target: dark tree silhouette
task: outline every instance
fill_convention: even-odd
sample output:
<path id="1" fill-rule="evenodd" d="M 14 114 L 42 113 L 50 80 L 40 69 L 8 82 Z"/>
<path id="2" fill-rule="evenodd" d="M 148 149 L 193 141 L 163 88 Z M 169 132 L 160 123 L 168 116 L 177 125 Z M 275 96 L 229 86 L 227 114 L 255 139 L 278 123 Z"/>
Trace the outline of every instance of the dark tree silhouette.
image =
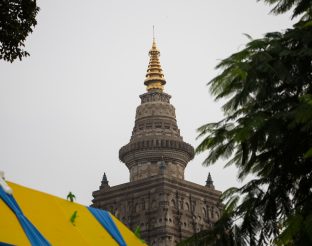
<path id="1" fill-rule="evenodd" d="M 24 43 L 28 35 L 33 31 L 33 27 L 37 24 L 36 17 L 39 10 L 36 3 L 36 0 L 1 0 L 0 3 L 0 59 L 7 61 L 12 62 L 18 58 L 21 60 L 24 57 L 29 56 L 28 52 L 24 50 Z"/>
<path id="2" fill-rule="evenodd" d="M 226 166 L 235 164 L 238 168 L 238 177 L 242 180 L 248 175 L 252 175 L 253 179 L 239 188 L 230 188 L 222 195 L 226 204 L 224 213 L 212 231 L 198 233 L 180 245 L 312 245 L 312 29 L 311 0 L 265 0 L 274 5 L 273 13 L 282 13 L 293 8 L 293 17 L 301 17 L 299 22 L 289 29 L 283 32 L 267 33 L 263 38 L 250 41 L 243 50 L 234 54 L 220 62 L 217 68 L 222 70 L 220 74 L 209 82 L 210 90 L 216 100 L 225 98 L 226 102 L 223 106 L 224 117 L 221 121 L 214 123 L 209 123 L 199 128 L 199 138 L 204 138 L 197 148 L 197 153 L 204 152 L 209 153 L 203 164 L 209 165 L 214 164 L 219 158 L 228 159 Z"/>

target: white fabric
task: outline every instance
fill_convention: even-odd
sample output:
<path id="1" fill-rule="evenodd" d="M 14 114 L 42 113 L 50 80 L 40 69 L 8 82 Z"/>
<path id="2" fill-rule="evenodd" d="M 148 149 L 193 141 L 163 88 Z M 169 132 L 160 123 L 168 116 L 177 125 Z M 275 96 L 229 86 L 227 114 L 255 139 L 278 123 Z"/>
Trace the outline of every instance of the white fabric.
<path id="1" fill-rule="evenodd" d="M 0 185 L 7 194 L 12 194 L 13 192 L 13 191 L 8 185 L 5 181 L 4 176 L 4 172 L 2 171 L 0 171 Z"/>

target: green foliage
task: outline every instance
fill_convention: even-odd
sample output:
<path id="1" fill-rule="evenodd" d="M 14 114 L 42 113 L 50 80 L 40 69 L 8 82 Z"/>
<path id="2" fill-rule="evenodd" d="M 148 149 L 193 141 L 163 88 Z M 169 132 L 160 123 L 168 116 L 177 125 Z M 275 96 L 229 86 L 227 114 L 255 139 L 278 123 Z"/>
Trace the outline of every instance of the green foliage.
<path id="1" fill-rule="evenodd" d="M 71 201 L 69 202 L 74 202 L 74 199 L 76 199 L 75 195 L 71 192 L 69 192 L 67 196 L 67 200 Z"/>
<path id="2" fill-rule="evenodd" d="M 224 117 L 221 121 L 214 123 L 209 123 L 199 128 L 199 138 L 203 139 L 197 149 L 197 153 L 208 151 L 204 164 L 209 165 L 213 164 L 220 158 L 229 160 L 225 166 L 234 165 L 238 168 L 238 177 L 243 180 L 246 176 L 252 174 L 254 178 L 246 184 L 239 188 L 231 188 L 223 194 L 225 209 L 224 214 L 211 232 L 203 232 L 195 235 L 183 245 L 218 245 L 218 240 L 225 238 L 229 239 L 223 245 L 312 245 L 312 63 L 312 21 L 301 21 L 283 33 L 278 32 L 268 33 L 261 39 L 251 40 L 242 51 L 234 54 L 219 63 L 217 68 L 223 70 L 220 74 L 209 82 L 210 90 L 215 99 L 226 99 L 223 109 Z M 289 4 L 307 1 L 267 1 Z M 283 8 L 281 4 L 273 10 L 282 12 Z M 197 240 L 198 244 L 190 244 Z"/>
<path id="3" fill-rule="evenodd" d="M 303 14 L 303 20 L 306 20 L 311 19 L 312 13 L 312 1 L 310 0 L 263 0 L 263 1 L 268 3 L 271 4 L 275 4 L 274 8 L 272 10 L 273 13 L 278 14 L 284 13 L 292 9 L 293 9 L 293 14 L 292 18 L 296 17 Z M 261 0 L 257 0 L 257 1 L 261 1 Z"/>
<path id="4" fill-rule="evenodd" d="M 141 229 L 138 225 L 135 229 L 134 234 L 135 234 L 137 238 L 141 240 L 141 242 L 146 243 L 141 237 Z"/>
<path id="5" fill-rule="evenodd" d="M 23 56 L 24 57 L 29 56 L 29 53 L 23 49 L 26 38 L 33 30 L 33 28 L 37 23 L 35 18 L 39 10 L 36 3 L 36 0 L 1 0 L 0 5 L 0 59 L 11 62 L 18 58 L 21 60 Z"/>
<path id="6" fill-rule="evenodd" d="M 73 211 L 75 212 L 71 215 L 70 220 L 70 222 L 73 223 L 71 224 L 75 226 L 75 223 L 78 216 L 78 212 L 77 211 Z"/>
<path id="7" fill-rule="evenodd" d="M 178 246 L 245 246 L 250 245 L 244 239 L 241 235 L 240 228 L 233 223 L 233 211 L 226 209 L 223 214 L 221 218 L 215 223 L 214 227 L 209 230 L 205 230 L 195 234 L 191 237 L 179 243 L 178 242 Z"/>

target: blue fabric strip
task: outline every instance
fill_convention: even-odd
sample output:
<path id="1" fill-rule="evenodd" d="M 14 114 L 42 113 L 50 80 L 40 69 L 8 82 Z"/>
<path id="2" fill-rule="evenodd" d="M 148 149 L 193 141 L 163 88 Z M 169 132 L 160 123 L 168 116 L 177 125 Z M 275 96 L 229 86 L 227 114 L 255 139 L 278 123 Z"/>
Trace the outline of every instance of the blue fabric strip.
<path id="1" fill-rule="evenodd" d="M 91 207 L 88 207 L 89 210 L 94 216 L 98 221 L 106 230 L 120 246 L 126 246 L 126 244 L 122 236 L 114 222 L 109 213 L 103 210 Z"/>
<path id="2" fill-rule="evenodd" d="M 12 195 L 8 194 L 0 187 L 0 197 L 7 205 L 13 212 L 16 216 L 24 231 L 30 242 L 32 246 L 49 246 L 51 245 L 43 236 L 37 229 L 25 216 Z"/>
<path id="3" fill-rule="evenodd" d="M 14 245 L 1 242 L 0 241 L 0 246 L 14 246 Z"/>

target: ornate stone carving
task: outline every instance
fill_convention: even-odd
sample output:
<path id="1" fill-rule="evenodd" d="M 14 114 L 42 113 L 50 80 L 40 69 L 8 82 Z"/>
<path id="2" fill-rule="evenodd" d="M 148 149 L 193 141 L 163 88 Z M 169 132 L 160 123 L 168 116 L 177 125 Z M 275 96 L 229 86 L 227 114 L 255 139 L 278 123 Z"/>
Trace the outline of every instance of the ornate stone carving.
<path id="1" fill-rule="evenodd" d="M 113 213 L 129 227 L 134 230 L 137 226 L 141 226 L 142 238 L 151 246 L 174 246 L 180 241 L 203 229 L 209 229 L 218 218 L 223 207 L 219 203 L 220 192 L 215 190 L 213 185 L 202 186 L 184 180 L 184 170 L 188 163 L 194 156 L 194 148 L 189 144 L 184 142 L 177 124 L 174 106 L 170 104 L 170 95 L 163 92 L 165 81 L 159 61 L 159 52 L 154 41 L 150 54 L 151 58 L 145 81 L 148 92 L 141 95 L 141 103 L 136 110 L 135 122 L 129 143 L 119 149 L 119 158 L 128 168 L 130 172 L 130 182 L 115 186 L 109 186 L 105 175 L 100 190 L 93 192 L 93 206 L 106 209 Z M 212 183 L 212 180 L 207 183 Z"/>
<path id="2" fill-rule="evenodd" d="M 169 172 L 176 178 L 184 179 L 184 169 L 189 161 L 194 158 L 194 150 L 192 146 L 184 142 L 177 125 L 176 120 L 175 109 L 170 103 L 170 95 L 157 91 L 153 91 L 141 95 L 141 105 L 138 106 L 136 112 L 135 124 L 133 129 L 131 138 L 129 143 L 121 148 L 119 152 L 119 159 L 126 164 L 130 172 L 130 180 L 137 180 L 141 178 L 146 178 L 150 175 L 156 175 L 159 173 L 150 165 L 146 165 L 146 168 L 140 167 L 134 168 L 138 163 L 147 162 L 152 160 L 159 161 L 164 159 L 172 163 L 169 169 L 174 170 L 174 166 L 178 166 L 183 168 L 179 172 L 180 174 L 176 175 L 173 171 Z"/>

